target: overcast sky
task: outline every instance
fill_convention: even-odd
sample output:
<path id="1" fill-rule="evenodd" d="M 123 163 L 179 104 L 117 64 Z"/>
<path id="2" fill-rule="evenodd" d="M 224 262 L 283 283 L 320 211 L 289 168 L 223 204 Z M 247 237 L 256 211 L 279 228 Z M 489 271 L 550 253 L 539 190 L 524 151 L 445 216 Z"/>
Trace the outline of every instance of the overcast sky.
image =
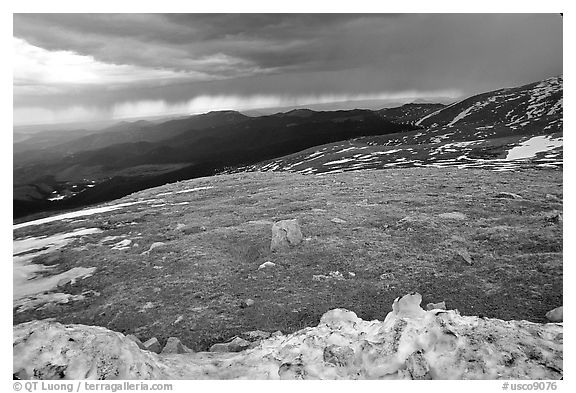
<path id="1" fill-rule="evenodd" d="M 408 102 L 416 100 L 449 101 L 480 92 L 527 83 L 562 74 L 562 18 L 556 14 L 430 14 L 423 15 L 360 14 L 237 14 L 231 15 L 181 14 L 14 14 L 14 124 L 24 124 L 106 119 L 182 113 L 197 113 L 212 110 L 287 106 L 350 100 L 388 99 L 392 102 Z"/>

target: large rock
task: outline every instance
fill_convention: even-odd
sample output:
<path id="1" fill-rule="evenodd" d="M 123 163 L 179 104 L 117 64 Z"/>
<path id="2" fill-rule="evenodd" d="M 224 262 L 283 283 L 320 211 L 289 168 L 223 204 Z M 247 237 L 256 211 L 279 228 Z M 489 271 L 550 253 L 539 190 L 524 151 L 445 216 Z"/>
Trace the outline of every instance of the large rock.
<path id="1" fill-rule="evenodd" d="M 456 250 L 456 252 L 467 264 L 472 265 L 473 263 L 472 257 L 466 249 L 460 249 Z"/>
<path id="2" fill-rule="evenodd" d="M 215 344 L 210 348 L 210 352 L 239 352 L 248 349 L 251 343 L 239 337 L 235 337 L 232 341 L 225 343 L 219 343 Z"/>
<path id="3" fill-rule="evenodd" d="M 130 334 L 125 337 L 131 340 L 136 343 L 139 348 L 143 350 L 146 350 L 146 348 L 144 344 L 143 344 L 139 338 L 132 334 Z"/>
<path id="4" fill-rule="evenodd" d="M 242 337 L 249 341 L 257 341 L 269 338 L 272 334 L 269 332 L 258 330 L 253 330 L 255 331 L 250 331 L 242 333 Z"/>
<path id="5" fill-rule="evenodd" d="M 156 353 L 160 353 L 162 349 L 162 347 L 156 337 L 154 337 L 143 343 L 143 344 L 146 350 L 149 351 Z"/>
<path id="6" fill-rule="evenodd" d="M 154 250 L 165 246 L 167 244 L 163 242 L 155 242 L 153 243 L 152 243 L 148 250 L 141 253 L 141 255 L 148 255 Z"/>
<path id="7" fill-rule="evenodd" d="M 552 322 L 562 322 L 563 320 L 563 306 L 560 306 L 546 313 L 546 318 Z"/>
<path id="8" fill-rule="evenodd" d="M 297 245 L 301 243 L 303 239 L 300 226 L 296 219 L 292 219 L 290 220 L 284 220 L 276 222 L 272 225 L 272 237 L 270 249 L 272 251 L 280 251 L 287 250 L 291 246 Z"/>
<path id="9" fill-rule="evenodd" d="M 48 320 L 28 322 L 13 327 L 13 373 L 20 378 L 51 379 L 312 379 L 495 379 L 554 380 L 563 377 L 563 325 L 558 323 L 541 324 L 524 321 L 510 321 L 461 315 L 453 310 L 424 311 L 420 306 L 421 296 L 416 293 L 396 299 L 384 321 L 363 321 L 353 312 L 342 309 L 331 310 L 323 315 L 318 326 L 303 329 L 289 335 L 275 334 L 251 348 L 247 341 L 237 338 L 228 343 L 218 345 L 216 352 L 158 354 L 141 350 L 128 338 L 104 328 L 80 325 L 64 325 Z"/>
<path id="10" fill-rule="evenodd" d="M 180 340 L 178 338 L 174 337 L 169 337 L 166 344 L 163 349 L 161 353 L 162 354 L 180 354 L 187 353 L 191 352 L 191 350 L 182 344 Z"/>
<path id="11" fill-rule="evenodd" d="M 426 306 L 426 310 L 429 311 L 439 309 L 446 310 L 446 306 L 445 301 L 441 301 L 443 302 L 435 303 L 428 303 Z"/>

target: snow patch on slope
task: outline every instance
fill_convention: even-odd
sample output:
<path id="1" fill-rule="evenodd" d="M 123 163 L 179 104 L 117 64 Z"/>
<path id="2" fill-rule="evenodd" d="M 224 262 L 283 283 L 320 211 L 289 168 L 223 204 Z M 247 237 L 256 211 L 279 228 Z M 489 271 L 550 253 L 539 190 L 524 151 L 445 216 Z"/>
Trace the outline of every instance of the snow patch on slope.
<path id="1" fill-rule="evenodd" d="M 543 136 L 539 136 L 533 137 L 521 143 L 520 145 L 513 148 L 508 152 L 506 159 L 507 161 L 527 159 L 535 157 L 537 153 L 543 153 L 563 146 L 563 137 L 555 138 L 549 135 L 545 135 Z"/>
<path id="2" fill-rule="evenodd" d="M 56 215 L 36 220 L 25 222 L 19 224 L 13 225 L 13 230 L 25 227 L 39 225 L 52 222 L 84 216 L 86 216 L 108 212 L 120 209 L 128 206 L 150 202 L 153 202 L 157 200 L 144 200 L 142 201 L 137 201 L 105 206 L 96 208 L 85 209 L 73 212 Z"/>
<path id="3" fill-rule="evenodd" d="M 68 233 L 59 233 L 51 236 L 41 237 L 31 237 L 23 239 L 16 239 L 13 243 L 13 296 L 14 306 L 21 305 L 21 299 L 54 290 L 62 280 L 71 281 L 85 278 L 94 273 L 95 268 L 76 267 L 67 271 L 57 274 L 49 274 L 54 270 L 54 266 L 48 266 L 32 262 L 36 257 L 54 252 L 64 247 L 78 237 L 103 232 L 97 228 L 81 228 Z"/>

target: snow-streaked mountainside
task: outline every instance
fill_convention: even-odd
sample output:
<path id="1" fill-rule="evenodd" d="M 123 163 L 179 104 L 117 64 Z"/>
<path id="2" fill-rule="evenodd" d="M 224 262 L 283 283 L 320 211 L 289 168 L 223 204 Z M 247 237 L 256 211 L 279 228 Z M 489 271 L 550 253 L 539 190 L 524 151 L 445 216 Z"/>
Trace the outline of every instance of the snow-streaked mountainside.
<path id="1" fill-rule="evenodd" d="M 435 130 L 446 130 L 465 127 L 485 127 L 490 126 L 494 129 L 477 134 L 485 137 L 492 135 L 498 135 L 498 127 L 504 127 L 525 132 L 538 132 L 542 130 L 553 132 L 561 131 L 563 110 L 562 100 L 563 92 L 563 77 L 555 77 L 538 82 L 519 87 L 507 88 L 474 96 L 444 108 L 425 116 L 417 121 L 416 124 Z"/>
<path id="2" fill-rule="evenodd" d="M 562 167 L 563 157 L 563 118 L 562 77 L 554 77 L 536 83 L 479 94 L 448 106 L 441 106 L 422 114 L 421 107 L 416 113 L 422 116 L 415 120 L 413 108 L 405 105 L 405 111 L 388 109 L 380 112 L 386 117 L 388 112 L 393 116 L 404 113 L 409 117 L 403 119 L 419 126 L 420 130 L 370 137 L 364 137 L 317 147 L 291 155 L 238 169 L 238 171 L 287 171 L 308 174 L 346 171 L 364 169 L 383 169 L 397 167 L 436 167 L 455 166 L 461 168 L 480 168 L 501 171 L 530 167 L 558 169 Z"/>

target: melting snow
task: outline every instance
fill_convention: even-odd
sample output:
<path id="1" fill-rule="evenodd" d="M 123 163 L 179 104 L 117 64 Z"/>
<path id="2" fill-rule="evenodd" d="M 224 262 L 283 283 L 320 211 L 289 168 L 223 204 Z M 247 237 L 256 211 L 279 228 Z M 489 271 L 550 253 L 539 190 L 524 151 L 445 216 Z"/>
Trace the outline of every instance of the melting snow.
<path id="1" fill-rule="evenodd" d="M 333 161 L 327 162 L 322 165 L 332 165 L 344 163 L 349 162 L 354 160 L 350 158 L 344 158 L 344 159 Z"/>
<path id="2" fill-rule="evenodd" d="M 204 187 L 200 187 L 189 189 L 187 189 L 175 192 L 178 194 L 185 193 L 187 193 L 202 190 L 210 189 L 215 188 L 212 186 L 208 186 Z"/>
<path id="3" fill-rule="evenodd" d="M 498 319 L 463 316 L 453 310 L 438 310 L 424 311 L 420 306 L 422 298 L 418 293 L 397 298 L 383 321 L 364 321 L 353 312 L 342 309 L 335 309 L 323 314 L 317 327 L 307 327 L 288 335 L 274 335 L 241 352 L 193 352 L 181 354 L 156 354 L 142 350 L 122 334 L 100 327 L 80 325 L 64 325 L 51 321 L 35 321 L 14 326 L 13 335 L 13 371 L 28 376 L 33 376 L 35 372 L 49 379 L 65 378 L 70 379 L 204 379 L 384 379 L 467 379 L 559 379 L 563 374 L 563 323 L 538 324 L 525 321 L 503 321 Z M 343 280 L 341 272 L 332 272 L 340 274 L 334 277 L 324 276 L 318 279 Z M 484 338 L 489 336 L 493 338 L 488 345 Z"/>
<path id="4" fill-rule="evenodd" d="M 553 138 L 550 136 L 536 136 L 525 141 L 510 150 L 506 158 L 507 161 L 531 158 L 535 157 L 536 154 L 542 152 L 546 152 L 555 148 L 563 146 L 563 138 Z"/>
<path id="5" fill-rule="evenodd" d="M 449 126 L 449 127 L 453 125 L 467 116 L 468 116 L 471 111 L 475 108 L 479 106 L 479 103 L 475 103 L 474 105 L 466 109 L 456 116 L 451 122 L 446 125 Z"/>
<path id="6" fill-rule="evenodd" d="M 349 151 L 354 150 L 357 148 L 354 146 L 352 147 L 346 148 L 336 152 L 337 153 L 343 153 Z"/>
<path id="7" fill-rule="evenodd" d="M 380 151 L 374 152 L 371 154 L 378 155 L 382 155 L 391 154 L 393 153 L 402 151 L 402 149 L 394 149 L 392 150 L 384 151 Z"/>
<path id="8" fill-rule="evenodd" d="M 313 158 L 321 156 L 324 154 L 322 151 L 315 151 L 315 152 L 311 154 L 306 158 Z"/>
<path id="9" fill-rule="evenodd" d="M 51 222 L 74 218 L 84 216 L 97 214 L 105 212 L 113 211 L 124 207 L 148 202 L 157 201 L 155 200 L 142 200 L 144 201 L 139 201 L 123 203 L 119 204 L 81 210 L 73 212 L 61 214 L 40 219 L 21 223 L 19 224 L 13 225 L 13 230 L 25 227 L 39 225 Z"/>
<path id="10" fill-rule="evenodd" d="M 97 228 L 81 228 L 72 232 L 66 233 L 60 233 L 50 236 L 37 238 L 35 237 L 14 240 L 13 247 L 13 289 L 14 301 L 32 295 L 52 290 L 56 288 L 61 280 L 74 280 L 78 278 L 84 278 L 92 274 L 95 268 L 77 267 L 65 272 L 58 274 L 49 276 L 39 277 L 37 274 L 49 272 L 53 267 L 40 264 L 31 263 L 33 259 L 41 255 L 50 253 L 64 247 L 77 237 L 102 232 Z"/>

